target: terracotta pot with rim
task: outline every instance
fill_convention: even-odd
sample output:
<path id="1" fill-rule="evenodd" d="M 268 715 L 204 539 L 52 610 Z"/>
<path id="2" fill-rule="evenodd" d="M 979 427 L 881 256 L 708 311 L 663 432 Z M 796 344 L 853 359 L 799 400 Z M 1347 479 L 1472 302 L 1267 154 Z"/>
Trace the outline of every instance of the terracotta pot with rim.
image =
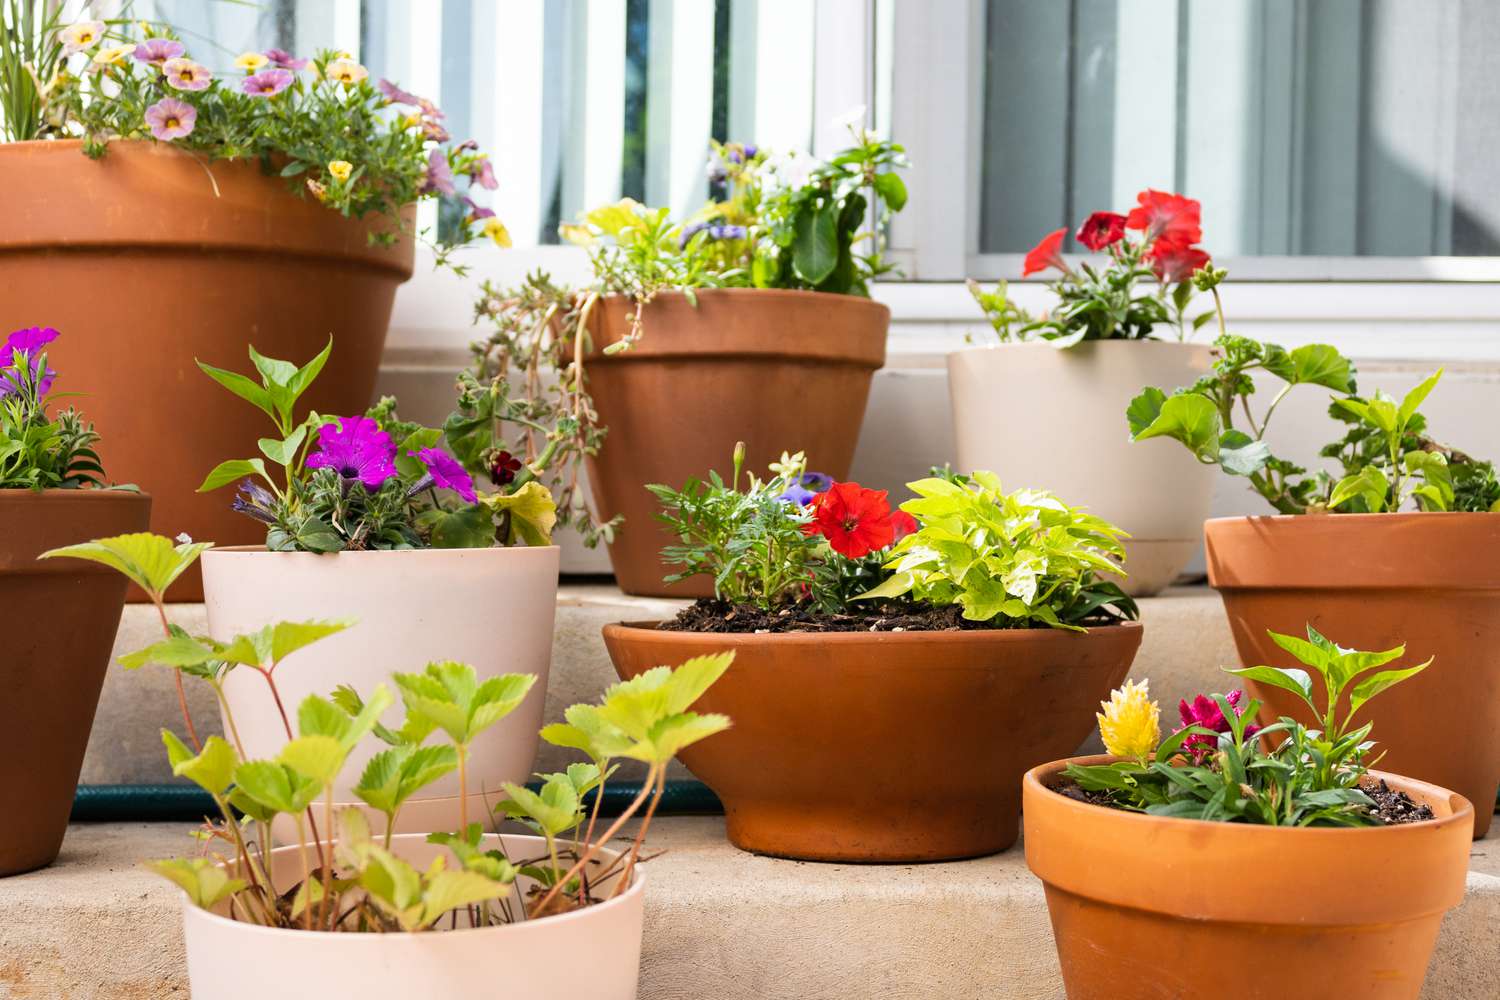
<path id="1" fill-rule="evenodd" d="M 1425 671 L 1382 693 L 1356 716 L 1356 724 L 1373 721 L 1383 767 L 1452 789 L 1474 803 L 1474 837 L 1483 837 L 1489 828 L 1500 783 L 1500 514 L 1435 512 L 1272 516 L 1217 518 L 1205 522 L 1209 582 L 1220 592 L 1243 665 L 1297 666 L 1267 635 L 1267 630 L 1304 636 L 1307 623 L 1341 646 L 1378 651 L 1405 643 L 1408 655 L 1391 668 L 1435 658 Z M 1250 682 L 1251 693 L 1263 703 L 1262 721 L 1288 715 L 1313 723 L 1301 700 L 1279 689 Z M 1315 700 L 1322 701 L 1322 688 L 1315 680 Z"/>
<path id="2" fill-rule="evenodd" d="M 1069 1000 L 1153 1000 L 1157 998 L 1232 995 L 1239 1000 L 1280 1000 L 1291 997 L 1357 997 L 1361 1000 L 1414 1000 L 1418 998 L 1444 913 L 1462 901 L 1467 876 L 1473 808 L 1463 796 L 1433 785 L 1376 771 L 1370 774 L 1432 807 L 1437 818 L 1419 823 L 1360 829 L 1270 827 L 1150 816 L 1080 802 L 1053 791 L 1067 763 L 1102 764 L 1115 758 L 1096 756 L 1035 766 L 1023 778 L 1024 840 L 1027 865 L 1043 882 Z M 1231 961 L 1257 955 L 1261 962 Z"/>
<path id="3" fill-rule="evenodd" d="M 156 496 L 151 529 L 232 544 L 260 540 L 255 523 L 229 510 L 227 491 L 199 495 L 193 491 L 221 460 L 254 456 L 255 441 L 271 431 L 268 417 L 201 374 L 193 359 L 240 371 L 249 369 L 247 343 L 266 355 L 304 363 L 334 337 L 334 354 L 302 403 L 324 413 L 361 413 L 371 402 L 396 288 L 413 273 L 413 241 L 406 234 L 392 247 L 369 245 L 370 224 L 348 219 L 293 191 L 285 178 L 264 175 L 256 161 L 203 161 L 168 144 L 117 140 L 97 162 L 82 154 L 79 140 L 0 143 L 0 271 L 0 312 L 13 327 L 48 325 L 65 333 L 49 350 L 50 363 L 62 374 L 58 390 L 90 388 L 82 407 L 97 424 L 118 429 L 100 448 L 103 463 L 120 482 L 134 482 Z M 202 596 L 196 569 L 173 586 L 173 600 L 194 601 Z"/>
<path id="4" fill-rule="evenodd" d="M 405 714 L 391 674 L 421 672 L 430 661 L 453 660 L 473 664 L 481 680 L 507 673 L 531 673 L 538 678 L 522 705 L 474 741 L 466 770 L 471 802 L 495 801 L 503 782 L 524 782 L 531 777 L 550 668 L 557 593 L 559 548 L 539 547 L 357 551 L 332 554 L 269 551 L 254 547 L 209 549 L 202 555 L 209 632 L 221 641 L 281 620 L 356 619 L 354 626 L 292 654 L 274 672 L 281 700 L 290 716 L 310 693 L 326 697 L 339 685 L 349 684 L 364 697 L 380 682 L 389 685 L 397 700 L 381 721 L 396 727 Z M 224 692 L 249 758 L 274 757 L 288 737 L 266 681 L 253 670 L 237 669 L 226 675 Z M 397 814 L 397 832 L 451 831 L 460 829 L 458 775 L 454 772 L 426 787 Z M 351 790 L 377 746 L 369 741 L 354 750 L 335 786 L 335 808 L 363 805 Z M 372 828 L 383 833 L 384 816 L 367 812 Z M 277 830 L 283 841 L 295 836 L 289 821 Z"/>
<path id="5" fill-rule="evenodd" d="M 858 296 L 774 289 L 700 289 L 695 309 L 681 293 L 661 293 L 643 310 L 644 335 L 629 351 L 606 355 L 602 349 L 625 338 L 633 305 L 621 296 L 607 296 L 597 304 L 591 324 L 593 351 L 585 361 L 589 390 L 608 437 L 587 468 L 596 508 L 602 519 L 625 516 L 609 551 L 617 582 L 630 595 L 711 597 L 711 584 L 697 579 L 666 586 L 662 579 L 675 570 L 661 561 L 661 548 L 679 541 L 654 518 L 659 505 L 645 487 L 656 482 L 679 487 L 690 477 L 705 478 L 711 469 L 728 478 L 736 441 L 747 443 L 746 470 L 764 476 L 767 465 L 786 451 L 805 451 L 810 469 L 847 479 L 874 372 L 883 365 L 890 312 L 886 305 Z"/>
<path id="6" fill-rule="evenodd" d="M 102 686 L 109 664 L 125 594 L 125 577 L 104 565 L 73 559 L 37 560 L 44 551 L 100 538 L 146 530 L 151 504 L 149 495 L 127 491 L 93 490 L 0 490 L 0 603 L 8 623 L 5 653 L 0 656 L 0 831 L 0 877 L 48 865 L 59 855 Z"/>
<path id="7" fill-rule="evenodd" d="M 680 760 L 717 793 L 724 805 L 728 836 L 737 847 L 757 853 L 817 861 L 888 862 L 936 861 L 992 854 L 1011 846 L 1017 835 L 1020 777 L 1037 759 L 1074 750 L 1090 732 L 1098 705 L 1126 675 L 1141 641 L 1142 625 L 1132 622 L 1076 633 L 1052 628 L 883 633 L 711 634 L 658 630 L 653 623 L 606 624 L 603 636 L 618 675 L 626 680 L 658 665 L 678 665 L 692 656 L 726 650 L 737 653 L 733 665 L 696 704 L 696 711 L 726 713 L 734 722 L 727 732 L 681 751 Z"/>
<path id="8" fill-rule="evenodd" d="M 1148 597 L 1169 585 L 1199 551 L 1202 523 L 1208 516 L 1218 469 L 1200 463 L 1174 440 L 1131 442 L 1126 419 L 1127 404 L 1148 385 L 1167 390 L 1191 384 L 1211 370 L 1215 349 L 1209 344 L 1148 340 L 1087 341 L 1062 350 L 1044 342 L 1008 343 L 959 350 L 946 356 L 959 470 L 990 469 L 1011 487 L 1042 484 L 1069 503 L 1079 505 L 1131 533 L 1126 542 L 1128 578 L 1118 581 L 1129 594 Z M 1066 448 L 1017 415 L 1054 411 L 1060 400 L 1067 400 L 1069 437 Z"/>
<path id="9" fill-rule="evenodd" d="M 645 881 L 637 868 L 630 886 L 617 897 L 571 913 L 494 927 L 443 929 L 414 933 L 317 932 L 262 927 L 198 908 L 182 896 L 189 983 L 194 1000 L 264 1000 L 268 983 L 263 976 L 246 974 L 247 955 L 275 973 L 279 982 L 295 984 L 296 997 L 359 997 L 363 1000 L 411 1000 L 418 997 L 478 997 L 500 995 L 537 1000 L 636 1000 L 643 929 Z M 393 851 L 420 869 L 447 851 L 414 834 L 394 837 Z M 295 846 L 274 850 L 273 862 L 280 886 L 289 886 L 302 873 Z M 505 835 L 504 846 L 511 857 L 546 857 L 545 842 L 538 836 Z M 591 865 L 596 871 L 608 865 L 620 852 L 604 849 Z M 597 885 L 606 895 L 615 885 L 611 878 Z M 487 848 L 501 839 L 491 834 Z"/>

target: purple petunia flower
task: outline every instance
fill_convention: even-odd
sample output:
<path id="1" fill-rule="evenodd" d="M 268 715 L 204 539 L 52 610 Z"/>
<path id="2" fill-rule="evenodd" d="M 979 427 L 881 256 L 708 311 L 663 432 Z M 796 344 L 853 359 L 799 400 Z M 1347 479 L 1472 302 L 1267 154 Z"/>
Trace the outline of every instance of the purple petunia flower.
<path id="1" fill-rule="evenodd" d="M 818 495 L 827 491 L 834 484 L 831 476 L 817 472 L 808 472 L 800 476 L 797 482 L 791 485 L 776 498 L 788 502 L 800 507 L 805 506 L 813 501 Z"/>
<path id="2" fill-rule="evenodd" d="M 435 447 L 407 453 L 419 460 L 424 466 L 433 484 L 440 488 L 452 490 L 457 493 L 469 504 L 477 503 L 478 499 L 471 476 L 456 459 L 440 449 Z"/>
<path id="3" fill-rule="evenodd" d="M 679 241 L 679 249 L 684 248 L 692 238 L 701 232 L 709 228 L 709 223 L 705 222 L 696 222 L 685 227 Z"/>
<path id="4" fill-rule="evenodd" d="M 758 146 L 754 144 L 745 144 L 743 148 L 745 157 L 747 160 L 752 159 L 758 154 Z"/>
<path id="5" fill-rule="evenodd" d="M 160 141 L 169 141 L 189 135 L 194 131 L 197 111 L 192 105 L 175 98 L 165 97 L 147 109 L 144 114 L 144 118 L 153 136 Z"/>
<path id="6" fill-rule="evenodd" d="M 746 227 L 739 225 L 718 225 L 710 226 L 708 231 L 711 239 L 716 240 L 725 240 L 742 239 L 746 237 L 747 233 Z"/>
<path id="7" fill-rule="evenodd" d="M 391 103 L 415 106 L 419 105 L 422 99 L 404 90 L 397 85 L 386 79 L 380 79 L 376 85 L 381 94 Z"/>
<path id="8" fill-rule="evenodd" d="M 133 53 L 133 57 L 137 60 L 158 66 L 162 66 L 167 60 L 181 56 L 185 50 L 180 42 L 165 38 L 152 38 L 146 40 L 137 46 Z"/>
<path id="9" fill-rule="evenodd" d="M 0 399 L 21 390 L 20 377 L 15 356 L 16 352 L 23 352 L 27 358 L 34 377 L 40 363 L 41 348 L 58 338 L 60 332 L 51 327 L 32 327 L 13 331 L 0 348 Z M 44 395 L 49 392 L 57 373 L 49 368 L 37 380 L 37 395 Z"/>
<path id="10" fill-rule="evenodd" d="M 443 194 L 452 196 L 456 193 L 451 168 L 442 150 L 434 149 L 430 153 L 424 182 L 421 189 L 423 193 L 434 191 Z"/>
<path id="11" fill-rule="evenodd" d="M 280 68 L 273 68 L 245 77 L 240 84 L 242 92 L 249 95 L 270 97 L 280 93 L 292 84 L 295 75 L 289 70 Z"/>
<path id="12" fill-rule="evenodd" d="M 377 489 L 396 474 L 394 465 L 395 449 L 388 434 L 380 428 L 374 419 L 362 416 L 335 418 L 336 422 L 319 427 L 318 447 L 308 458 L 306 463 L 309 468 L 331 468 L 346 480 L 359 480 L 369 490 Z"/>
<path id="13" fill-rule="evenodd" d="M 296 58 L 284 50 L 277 48 L 264 50 L 263 54 L 275 67 L 295 71 L 305 68 L 310 60 L 303 58 Z"/>
<path id="14" fill-rule="evenodd" d="M 266 524 L 276 524 L 277 518 L 274 510 L 275 498 L 271 493 L 248 478 L 239 483 L 236 494 L 230 505 L 232 510 L 249 516 Z"/>

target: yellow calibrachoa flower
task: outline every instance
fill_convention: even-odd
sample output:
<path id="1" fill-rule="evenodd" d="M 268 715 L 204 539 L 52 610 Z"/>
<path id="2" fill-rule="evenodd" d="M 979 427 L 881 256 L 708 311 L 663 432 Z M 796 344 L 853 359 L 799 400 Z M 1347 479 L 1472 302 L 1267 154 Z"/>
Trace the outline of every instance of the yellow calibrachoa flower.
<path id="1" fill-rule="evenodd" d="M 513 245 L 512 240 L 507 228 L 497 217 L 485 218 L 482 229 L 484 235 L 488 236 L 499 246 L 503 248 L 509 248 Z"/>
<path id="2" fill-rule="evenodd" d="M 347 161 L 341 160 L 335 160 L 329 162 L 327 166 L 329 172 L 335 179 L 341 183 L 347 181 L 352 173 L 353 169 L 353 165 Z"/>
<path id="3" fill-rule="evenodd" d="M 96 65 L 105 66 L 121 64 L 136 48 L 135 44 L 128 43 L 102 49 L 96 53 L 92 61 Z"/>
<path id="4" fill-rule="evenodd" d="M 325 76 L 328 80 L 349 85 L 354 85 L 368 78 L 368 69 L 348 58 L 339 58 L 328 63 L 325 68 Z"/>
<path id="5" fill-rule="evenodd" d="M 1101 703 L 1102 713 L 1097 714 L 1100 734 L 1106 750 L 1113 755 L 1143 761 L 1154 753 L 1160 741 L 1159 705 L 1149 698 L 1148 681 L 1127 681 L 1123 687 L 1112 692 L 1109 702 Z"/>
<path id="6" fill-rule="evenodd" d="M 249 73 L 254 73 L 268 64 L 269 58 L 258 52 L 248 51 L 239 55 L 234 62 L 235 66 Z"/>

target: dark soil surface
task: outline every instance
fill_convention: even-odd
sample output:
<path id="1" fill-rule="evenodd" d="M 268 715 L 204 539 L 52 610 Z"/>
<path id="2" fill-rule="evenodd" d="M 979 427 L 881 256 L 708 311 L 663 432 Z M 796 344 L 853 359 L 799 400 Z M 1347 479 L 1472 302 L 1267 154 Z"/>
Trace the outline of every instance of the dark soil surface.
<path id="1" fill-rule="evenodd" d="M 714 599 L 701 599 L 658 627 L 664 630 L 707 633 L 876 632 L 987 630 L 995 628 L 993 624 L 962 619 L 962 609 L 956 605 L 940 608 L 918 603 L 899 601 L 863 601 L 846 614 L 824 614 L 803 605 L 790 605 L 773 612 L 767 612 L 751 605 L 734 605 Z"/>
<path id="2" fill-rule="evenodd" d="M 1392 789 L 1381 779 L 1378 784 L 1368 783 L 1361 786 L 1361 790 L 1376 803 L 1376 814 L 1386 825 L 1393 825 L 1431 820 L 1436 817 L 1429 804 L 1419 804 L 1404 792 Z"/>
<path id="3" fill-rule="evenodd" d="M 1108 794 L 1102 791 L 1087 791 L 1070 782 L 1052 789 L 1059 794 L 1074 800 L 1093 805 L 1113 808 L 1113 804 Z"/>

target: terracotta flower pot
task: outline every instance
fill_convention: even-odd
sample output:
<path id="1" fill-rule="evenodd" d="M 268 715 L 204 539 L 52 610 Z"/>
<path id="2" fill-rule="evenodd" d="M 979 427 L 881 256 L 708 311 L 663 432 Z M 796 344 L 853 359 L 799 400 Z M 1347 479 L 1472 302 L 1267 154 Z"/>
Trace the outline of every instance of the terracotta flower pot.
<path id="1" fill-rule="evenodd" d="M 347 684 L 364 696 L 397 672 L 420 672 L 432 661 L 454 660 L 474 665 L 481 680 L 507 673 L 531 673 L 538 679 L 522 705 L 475 740 L 466 769 L 472 805 L 484 793 L 493 801 L 504 781 L 522 782 L 530 778 L 542 719 L 552 648 L 559 560 L 557 547 L 343 552 L 329 555 L 214 548 L 202 555 L 210 634 L 222 639 L 281 620 L 355 619 L 355 626 L 290 655 L 274 676 L 289 716 L 310 693 L 327 697 L 337 686 Z M 223 688 L 248 757 L 274 757 L 287 739 L 281 715 L 262 676 L 241 668 L 228 674 Z M 397 832 L 447 831 L 460 829 L 458 775 L 452 772 L 409 800 L 397 818 Z M 379 746 L 369 740 L 354 750 L 335 786 L 336 805 L 362 805 L 350 790 Z M 395 727 L 405 715 L 397 690 L 397 702 L 382 720 Z M 371 827 L 384 830 L 384 817 L 370 812 Z M 290 822 L 279 835 L 292 836 Z"/>
<path id="2" fill-rule="evenodd" d="M 1242 664 L 1292 666 L 1287 655 L 1268 638 L 1266 630 L 1303 635 L 1306 623 L 1345 647 L 1377 651 L 1405 643 L 1409 655 L 1396 666 L 1413 665 L 1434 656 L 1429 669 L 1385 692 L 1356 715 L 1356 722 L 1373 721 L 1383 767 L 1453 789 L 1474 803 L 1474 836 L 1483 836 L 1489 827 L 1500 781 L 1500 516 L 1488 513 L 1398 513 L 1212 518 L 1205 526 L 1210 583 L 1221 593 Z M 1251 694 L 1263 702 L 1262 721 L 1286 715 L 1313 722 L 1301 702 L 1281 689 L 1250 683 Z"/>
<path id="3" fill-rule="evenodd" d="M 334 335 L 336 345 L 326 369 L 302 401 L 322 413 L 359 413 L 370 403 L 396 288 L 412 274 L 413 244 L 408 236 L 391 248 L 368 245 L 369 227 L 293 194 L 286 179 L 263 174 L 257 162 L 205 162 L 163 143 L 115 142 L 98 162 L 83 155 L 78 141 L 0 143 L 0 255 L 6 279 L 0 283 L 0 313 L 11 326 L 52 325 L 65 333 L 48 354 L 62 390 L 89 390 L 82 407 L 97 424 L 117 429 L 100 447 L 105 467 L 118 482 L 134 482 L 155 495 L 152 530 L 230 544 L 262 541 L 263 529 L 229 509 L 227 493 L 194 494 L 207 472 L 224 459 L 255 455 L 255 442 L 270 431 L 269 418 L 201 374 L 194 358 L 238 370 L 248 368 L 247 343 L 269 356 L 306 362 Z M 199 600 L 198 573 L 193 571 L 172 588 L 176 600 Z"/>
<path id="4" fill-rule="evenodd" d="M 820 861 L 891 862 L 932 861 L 992 854 L 1011 846 L 1017 835 L 1020 776 L 1038 760 L 1074 750 L 1090 732 L 1098 704 L 1126 675 L 1142 638 L 1139 623 L 1095 628 L 1084 634 L 1042 629 L 951 632 L 717 635 L 657 630 L 652 622 L 605 625 L 604 638 L 618 674 L 627 679 L 658 665 L 677 665 L 694 655 L 732 649 L 737 657 L 729 670 L 696 704 L 697 711 L 726 713 L 734 721 L 731 730 L 681 751 L 681 761 L 716 792 L 724 804 L 729 839 L 740 849 L 764 854 Z"/>
<path id="5" fill-rule="evenodd" d="M 359 997 L 364 1000 L 506 996 L 536 1000 L 633 1000 L 637 995 L 643 924 L 645 882 L 638 869 L 629 888 L 613 899 L 563 915 L 486 928 L 437 929 L 418 933 L 315 932 L 264 928 L 201 909 L 184 899 L 183 907 L 188 973 L 193 1000 L 263 1000 L 268 986 L 264 976 L 247 974 L 246 961 L 273 972 L 278 982 L 295 985 L 291 995 L 302 997 Z M 416 836 L 397 836 L 392 850 L 420 869 L 445 851 Z M 512 858 L 546 857 L 545 843 L 540 837 L 506 835 L 503 846 Z M 283 847 L 273 853 L 279 886 L 288 886 L 301 876 L 296 847 Z M 601 851 L 595 870 L 611 861 L 619 852 Z M 607 894 L 613 879 L 595 884 Z"/>
<path id="6" fill-rule="evenodd" d="M 1198 463 L 1188 451 L 1171 440 L 1130 441 L 1125 415 L 1128 404 L 1147 384 L 1171 389 L 1191 384 L 1211 369 L 1214 349 L 1210 345 L 1159 341 L 1096 341 L 1061 350 L 1042 342 L 1002 344 L 956 351 L 947 360 L 959 469 L 995 471 L 1010 487 L 1041 486 L 1127 530 L 1127 578 L 1119 582 L 1129 594 L 1148 596 L 1170 584 L 1199 550 L 1202 522 L 1208 515 L 1218 469 Z M 1064 448 L 1022 416 L 1056 409 L 1059 400 L 1067 400 L 1069 444 Z"/>
<path id="7" fill-rule="evenodd" d="M 48 865 L 59 853 L 126 593 L 124 576 L 102 565 L 73 559 L 36 560 L 43 551 L 93 539 L 145 530 L 151 507 L 150 496 L 126 491 L 88 490 L 0 490 L 0 602 L 7 623 L 5 649 L 0 658 L 0 813 L 0 877 Z"/>
<path id="8" fill-rule="evenodd" d="M 1036 766 L 1023 778 L 1024 842 L 1028 866 L 1043 882 L 1069 1000 L 1154 1000 L 1171 997 L 1233 996 L 1238 1000 L 1275 1000 L 1304 996 L 1393 1000 L 1418 998 L 1443 915 L 1463 899 L 1469 856 L 1470 803 L 1455 792 L 1419 781 L 1371 772 L 1435 810 L 1436 820 L 1368 829 L 1290 828 L 1155 817 L 1082 803 L 1053 791 L 1067 760 Z M 1077 758 L 1077 764 L 1105 763 L 1112 757 Z"/>
<path id="9" fill-rule="evenodd" d="M 589 385 L 601 422 L 610 430 L 599 455 L 589 462 L 589 478 L 600 517 L 625 516 L 609 552 L 618 584 L 630 595 L 710 596 L 709 582 L 696 579 L 667 587 L 661 580 L 675 570 L 660 561 L 661 548 L 678 540 L 654 518 L 659 506 L 645 484 L 660 483 L 676 486 L 715 469 L 728 478 L 736 441 L 747 443 L 746 469 L 761 474 L 784 451 L 805 451 L 811 469 L 843 479 L 848 476 L 874 371 L 884 364 L 889 308 L 862 297 L 788 290 L 726 289 L 698 291 L 696 309 L 679 293 L 660 294 L 644 311 L 644 337 L 628 351 L 607 356 L 599 351 L 625 338 L 632 304 L 618 295 L 599 302 L 592 327 L 594 352 L 584 361 Z"/>

